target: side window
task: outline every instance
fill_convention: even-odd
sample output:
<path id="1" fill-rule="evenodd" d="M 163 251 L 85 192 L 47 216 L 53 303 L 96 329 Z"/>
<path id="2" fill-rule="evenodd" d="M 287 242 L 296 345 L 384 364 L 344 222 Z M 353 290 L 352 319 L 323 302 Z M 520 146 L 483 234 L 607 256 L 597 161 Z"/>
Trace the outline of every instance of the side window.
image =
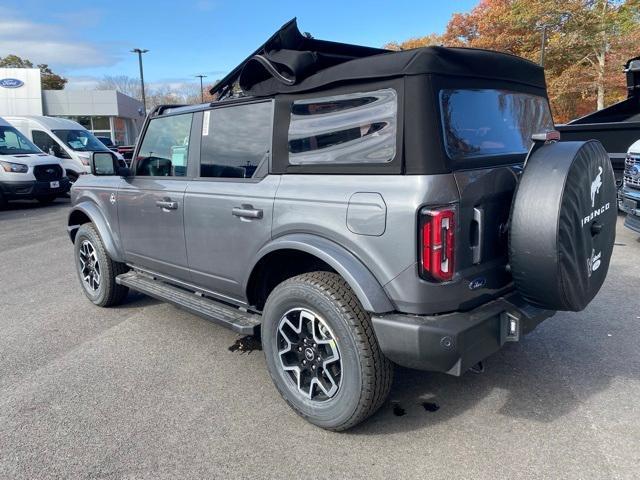
<path id="1" fill-rule="evenodd" d="M 51 149 L 56 143 L 50 135 L 43 131 L 33 130 L 32 135 L 33 142 L 44 152 L 49 153 Z"/>
<path id="2" fill-rule="evenodd" d="M 145 133 L 136 162 L 136 176 L 186 176 L 190 136 L 193 113 L 154 118 L 150 121 Z"/>
<path id="3" fill-rule="evenodd" d="M 201 177 L 245 178 L 260 178 L 266 175 L 271 146 L 273 109 L 271 101 L 220 108 L 204 112 L 201 151 L 201 162 L 200 173 Z"/>
<path id="4" fill-rule="evenodd" d="M 394 89 L 382 89 L 377 91 L 339 95 L 294 101 L 291 107 L 291 117 L 288 135 L 289 164 L 294 165 L 317 164 L 341 164 L 386 163 L 392 161 L 396 152 L 397 112 L 397 95 Z"/>

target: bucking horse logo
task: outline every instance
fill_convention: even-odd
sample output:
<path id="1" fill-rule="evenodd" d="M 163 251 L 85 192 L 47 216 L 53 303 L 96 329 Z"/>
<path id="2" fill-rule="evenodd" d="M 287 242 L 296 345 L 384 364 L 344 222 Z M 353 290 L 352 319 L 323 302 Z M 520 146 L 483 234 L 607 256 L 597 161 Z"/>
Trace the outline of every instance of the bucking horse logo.
<path id="1" fill-rule="evenodd" d="M 602 185 L 602 177 L 603 169 L 600 165 L 599 168 L 598 166 L 599 172 L 595 178 L 591 185 L 591 194 L 592 208 L 595 208 L 595 200 L 596 194 L 598 194 L 600 189 Z"/>

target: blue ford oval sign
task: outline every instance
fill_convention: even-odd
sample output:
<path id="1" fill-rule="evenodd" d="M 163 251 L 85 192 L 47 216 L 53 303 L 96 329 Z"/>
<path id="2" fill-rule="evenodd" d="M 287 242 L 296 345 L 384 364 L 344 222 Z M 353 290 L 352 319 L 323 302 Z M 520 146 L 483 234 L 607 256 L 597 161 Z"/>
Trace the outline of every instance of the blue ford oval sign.
<path id="1" fill-rule="evenodd" d="M 3 78 L 5 79 L 0 79 L 0 87 L 9 88 L 18 88 L 24 85 L 24 82 L 18 79 L 12 78 Z"/>

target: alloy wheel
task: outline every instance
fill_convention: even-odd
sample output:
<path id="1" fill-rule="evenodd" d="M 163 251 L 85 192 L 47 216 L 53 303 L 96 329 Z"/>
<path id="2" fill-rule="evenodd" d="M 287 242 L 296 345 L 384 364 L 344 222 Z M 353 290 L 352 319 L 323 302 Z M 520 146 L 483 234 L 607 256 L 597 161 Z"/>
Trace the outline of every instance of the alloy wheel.
<path id="1" fill-rule="evenodd" d="M 305 308 L 295 308 L 285 313 L 279 323 L 276 335 L 279 359 L 282 367 L 300 393 L 310 400 L 321 402 L 329 400 L 336 395 L 340 387 L 342 375 L 342 362 L 336 340 L 330 328 L 320 316 Z"/>
<path id="2" fill-rule="evenodd" d="M 81 277 L 86 288 L 88 288 L 91 292 L 95 292 L 100 288 L 101 270 L 96 251 L 90 240 L 83 240 L 79 250 L 78 255 L 80 266 Z"/>

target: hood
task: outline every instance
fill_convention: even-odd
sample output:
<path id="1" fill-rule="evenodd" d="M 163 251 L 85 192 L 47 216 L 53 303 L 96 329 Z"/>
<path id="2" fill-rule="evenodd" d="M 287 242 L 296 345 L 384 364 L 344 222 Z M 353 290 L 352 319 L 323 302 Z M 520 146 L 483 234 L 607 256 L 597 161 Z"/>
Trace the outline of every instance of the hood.
<path id="1" fill-rule="evenodd" d="M 38 154 L 28 154 L 6 155 L 0 155 L 0 160 L 2 160 L 15 163 L 19 163 L 31 166 L 50 164 L 55 164 L 63 166 L 61 160 L 56 157 L 43 153 Z"/>
<path id="2" fill-rule="evenodd" d="M 629 154 L 640 155 L 640 140 L 638 140 L 635 142 L 629 147 L 628 152 Z"/>

